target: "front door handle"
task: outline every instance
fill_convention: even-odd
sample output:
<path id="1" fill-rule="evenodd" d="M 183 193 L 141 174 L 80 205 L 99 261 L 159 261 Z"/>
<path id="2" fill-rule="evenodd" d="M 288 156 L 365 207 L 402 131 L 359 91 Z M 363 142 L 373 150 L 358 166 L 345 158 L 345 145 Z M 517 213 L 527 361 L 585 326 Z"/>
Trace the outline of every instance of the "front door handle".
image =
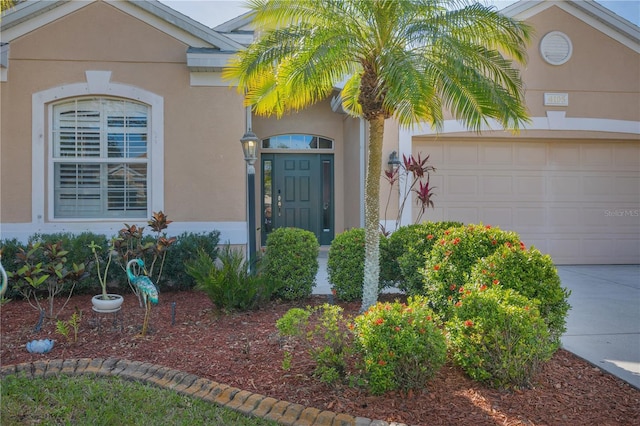
<path id="1" fill-rule="evenodd" d="M 280 217 L 281 215 L 282 202 L 282 198 L 280 194 L 280 190 L 278 190 L 277 203 L 278 216 Z"/>

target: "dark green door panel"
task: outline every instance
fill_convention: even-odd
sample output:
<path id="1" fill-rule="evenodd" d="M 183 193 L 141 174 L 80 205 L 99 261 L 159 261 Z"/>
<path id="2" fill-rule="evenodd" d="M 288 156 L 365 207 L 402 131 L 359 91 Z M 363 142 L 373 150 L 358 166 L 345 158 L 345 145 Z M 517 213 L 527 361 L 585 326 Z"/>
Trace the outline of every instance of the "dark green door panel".
<path id="1" fill-rule="evenodd" d="M 334 235 L 333 224 L 334 220 L 333 197 L 333 156 L 324 154 L 262 154 L 262 161 L 263 178 L 262 179 L 263 245 L 266 240 L 267 234 L 273 229 L 280 227 L 294 227 L 309 230 L 315 234 L 322 245 L 330 244 Z"/>

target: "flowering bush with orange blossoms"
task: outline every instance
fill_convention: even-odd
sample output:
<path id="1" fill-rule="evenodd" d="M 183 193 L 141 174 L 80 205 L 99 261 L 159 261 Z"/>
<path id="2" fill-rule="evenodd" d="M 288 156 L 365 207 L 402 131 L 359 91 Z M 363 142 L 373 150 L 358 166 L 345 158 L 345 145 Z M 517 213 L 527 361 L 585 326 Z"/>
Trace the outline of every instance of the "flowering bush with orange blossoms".
<path id="1" fill-rule="evenodd" d="M 413 391 L 422 390 L 446 361 L 446 341 L 440 323 L 428 305 L 427 299 L 421 296 L 408 297 L 407 304 L 396 302 L 378 303 L 362 314 L 355 318 L 353 326 L 355 349 L 362 357 L 368 386 L 371 393 L 378 395 L 392 390 Z"/>
<path id="2" fill-rule="evenodd" d="M 514 232 L 500 230 L 499 228 L 481 224 L 471 224 L 466 226 L 457 227 L 446 230 L 432 248 L 426 260 L 423 271 L 425 282 L 422 294 L 427 296 L 435 311 L 446 318 L 451 314 L 451 309 L 464 293 L 466 284 L 473 267 L 479 260 L 491 254 L 506 244 L 519 245 L 520 237 Z"/>
<path id="3" fill-rule="evenodd" d="M 385 265 L 388 270 L 384 274 L 389 277 L 394 277 L 395 285 L 409 295 L 423 294 L 424 278 L 419 271 L 424 267 L 425 261 L 433 246 L 442 236 L 447 229 L 464 225 L 460 222 L 422 222 L 424 223 L 403 226 L 394 231 L 388 238 L 388 250 L 389 260 Z"/>
<path id="4" fill-rule="evenodd" d="M 551 340 L 556 345 L 560 345 L 560 338 L 565 331 L 566 317 L 570 306 L 568 302 L 570 291 L 563 287 L 555 266 L 549 255 L 544 255 L 534 247 L 527 249 L 523 242 L 516 245 L 506 244 L 491 255 L 479 260 L 472 270 L 468 287 L 478 289 L 496 286 L 517 290 L 520 294 L 538 302 L 541 315 L 547 324 Z"/>
<path id="5" fill-rule="evenodd" d="M 533 378 L 543 364 L 550 359 L 557 347 L 549 338 L 547 327 L 538 310 L 536 301 L 529 299 L 513 290 L 494 286 L 479 290 L 475 290 L 463 296 L 454 309 L 453 317 L 446 324 L 449 346 L 454 362 L 462 368 L 472 379 L 485 382 L 490 385 L 499 388 L 518 388 L 530 386 Z"/>

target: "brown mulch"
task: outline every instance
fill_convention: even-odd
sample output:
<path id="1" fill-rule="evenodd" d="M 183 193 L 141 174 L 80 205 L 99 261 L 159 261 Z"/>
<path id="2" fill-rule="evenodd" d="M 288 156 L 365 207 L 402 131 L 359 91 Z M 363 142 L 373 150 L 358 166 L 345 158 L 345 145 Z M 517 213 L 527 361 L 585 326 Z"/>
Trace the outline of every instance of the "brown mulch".
<path id="1" fill-rule="evenodd" d="M 640 425 L 640 391 L 566 351 L 560 349 L 537 376 L 531 389 L 510 392 L 491 389 L 469 379 L 455 366 L 447 364 L 422 392 L 405 395 L 395 392 L 376 397 L 368 395 L 365 390 L 347 385 L 331 386 L 323 384 L 312 377 L 314 364 L 306 354 L 296 351 L 289 371 L 282 370 L 283 350 L 274 323 L 291 307 L 326 303 L 326 297 L 316 296 L 302 302 L 273 302 L 259 310 L 246 313 L 222 314 L 201 291 L 161 293 L 160 304 L 152 308 L 149 333 L 144 337 L 138 336 L 144 312 L 134 295 L 126 295 L 120 316 L 93 313 L 89 295 L 74 296 L 60 316 L 63 320 L 70 317 L 77 306 L 83 313 L 77 342 L 70 342 L 56 332 L 55 321 L 45 320 L 41 332 L 33 333 L 39 314 L 24 301 L 13 301 L 1 307 L 0 363 L 4 365 L 48 359 L 114 357 L 153 363 L 180 370 L 256 393 L 325 410 L 387 421 L 419 425 Z M 57 344 L 49 354 L 29 354 L 24 347 L 28 340 L 54 338 Z M 347 313 L 356 315 L 360 303 L 341 304 Z M 172 325 L 172 305 L 175 301 L 175 323 Z"/>

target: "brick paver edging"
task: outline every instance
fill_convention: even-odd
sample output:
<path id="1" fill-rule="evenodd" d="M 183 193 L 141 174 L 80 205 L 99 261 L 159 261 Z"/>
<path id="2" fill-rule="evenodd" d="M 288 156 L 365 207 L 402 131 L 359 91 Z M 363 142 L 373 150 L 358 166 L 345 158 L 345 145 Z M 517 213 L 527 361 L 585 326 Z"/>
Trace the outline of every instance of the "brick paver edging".
<path id="1" fill-rule="evenodd" d="M 232 387 L 180 371 L 145 362 L 124 360 L 115 358 L 82 358 L 76 359 L 52 360 L 1 366 L 0 377 L 11 375 L 24 374 L 28 377 L 37 378 L 65 375 L 72 375 L 92 374 L 98 376 L 117 376 L 127 379 L 141 382 L 172 390 L 182 394 L 202 399 L 251 416 L 264 418 L 275 421 L 282 425 L 295 426 L 407 426 L 402 424 L 369 419 L 331 412 L 271 398 Z"/>

